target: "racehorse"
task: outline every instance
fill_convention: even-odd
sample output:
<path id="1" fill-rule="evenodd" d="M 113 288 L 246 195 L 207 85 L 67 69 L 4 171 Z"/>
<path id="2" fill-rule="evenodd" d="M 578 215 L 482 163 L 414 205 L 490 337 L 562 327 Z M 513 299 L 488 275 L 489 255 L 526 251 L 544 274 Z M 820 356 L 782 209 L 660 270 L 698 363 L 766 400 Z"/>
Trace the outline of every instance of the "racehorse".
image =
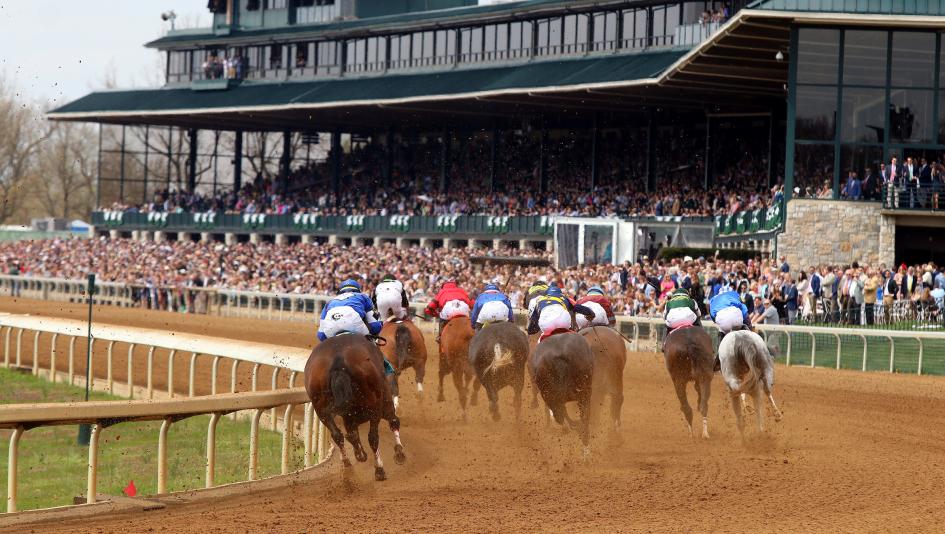
<path id="1" fill-rule="evenodd" d="M 590 347 L 584 337 L 574 332 L 564 332 L 547 338 L 540 342 L 530 356 L 529 367 L 535 384 L 556 422 L 560 424 L 567 422 L 570 427 L 578 431 L 583 447 L 583 454 L 586 458 L 589 453 L 589 425 L 594 359 Z M 565 404 L 573 401 L 577 402 L 580 416 L 579 422 L 573 421 L 568 415 Z"/>
<path id="2" fill-rule="evenodd" d="M 700 326 L 680 327 L 670 333 L 665 340 L 663 349 L 666 365 L 673 382 L 680 405 L 688 426 L 690 435 L 692 435 L 692 421 L 693 413 L 687 399 L 686 386 L 690 381 L 694 383 L 698 398 L 698 407 L 702 417 L 703 426 L 702 437 L 708 439 L 708 402 L 711 390 L 711 383 L 715 368 L 715 359 L 712 340 L 705 330 Z"/>
<path id="3" fill-rule="evenodd" d="M 535 334 L 528 335 L 529 355 L 533 354 L 541 336 L 540 332 Z M 535 409 L 539 408 L 538 395 L 538 390 L 534 383 L 534 376 L 530 375 L 532 379 L 531 387 L 532 395 L 531 408 Z M 530 366 L 528 371 L 531 372 Z"/>
<path id="4" fill-rule="evenodd" d="M 781 421 L 782 414 L 774 400 L 771 390 L 774 384 L 774 359 L 760 335 L 750 331 L 736 331 L 725 335 L 719 346 L 719 357 L 722 376 L 728 387 L 732 396 L 732 406 L 736 416 L 737 425 L 740 432 L 744 434 L 743 407 L 743 400 L 746 393 L 751 392 L 754 399 L 754 407 L 759 431 L 764 431 L 764 395 L 766 395 L 772 407 L 776 421 Z"/>
<path id="5" fill-rule="evenodd" d="M 525 369 L 525 364 L 529 354 L 529 344 L 526 334 L 511 322 L 501 322 L 485 326 L 471 339 L 469 350 L 469 361 L 479 379 L 474 383 L 472 397 L 475 401 L 480 384 L 486 391 L 490 405 L 490 411 L 494 420 L 498 421 L 500 417 L 497 403 L 499 390 L 507 385 L 513 388 L 516 419 L 520 418 Z"/>
<path id="6" fill-rule="evenodd" d="M 458 393 L 463 419 L 466 419 L 467 386 L 473 377 L 473 372 L 468 360 L 468 351 L 473 332 L 469 317 L 459 316 L 451 319 L 444 324 L 441 330 L 439 346 L 439 389 L 438 402 L 445 401 L 443 386 L 444 377 L 448 374 L 452 374 L 453 381 Z"/>
<path id="7" fill-rule="evenodd" d="M 583 329 L 579 332 L 589 344 L 594 358 L 593 390 L 595 399 L 595 407 L 599 404 L 596 400 L 602 401 L 605 395 L 609 394 L 611 401 L 611 414 L 614 431 L 619 430 L 620 422 L 620 417 L 623 401 L 623 374 L 626 363 L 626 347 L 624 337 L 612 328 L 604 326 L 595 326 Z"/>
<path id="8" fill-rule="evenodd" d="M 389 342 L 380 348 L 383 354 L 396 370 L 390 378 L 395 409 L 399 406 L 399 376 L 405 370 L 412 367 L 415 371 L 418 397 L 422 397 L 427 355 L 427 349 L 422 334 L 417 326 L 411 320 L 388 320 L 384 325 L 379 335 Z"/>
<path id="9" fill-rule="evenodd" d="M 375 456 L 375 480 L 387 479 L 379 451 L 379 440 L 378 427 L 381 419 L 387 420 L 395 438 L 395 460 L 402 465 L 406 459 L 400 437 L 400 422 L 395 413 L 390 387 L 384 375 L 383 357 L 378 347 L 362 335 L 344 334 L 327 339 L 314 348 L 305 366 L 305 385 L 306 391 L 320 420 L 330 432 L 333 441 L 340 451 L 345 468 L 351 466 L 344 447 L 344 436 L 334 420 L 336 416 L 342 418 L 347 437 L 359 462 L 367 461 L 367 456 L 361 444 L 358 427 L 365 422 L 371 423 L 368 438 L 370 446 Z"/>

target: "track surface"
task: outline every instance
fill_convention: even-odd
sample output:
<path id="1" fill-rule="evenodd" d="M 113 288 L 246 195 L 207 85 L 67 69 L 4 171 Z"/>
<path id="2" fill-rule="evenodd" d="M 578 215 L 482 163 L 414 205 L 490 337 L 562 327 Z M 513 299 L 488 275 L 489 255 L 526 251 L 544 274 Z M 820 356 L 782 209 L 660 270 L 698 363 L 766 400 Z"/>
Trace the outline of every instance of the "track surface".
<path id="1" fill-rule="evenodd" d="M 945 446 L 943 442 L 945 382 L 939 378 L 778 367 L 775 391 L 786 417 L 763 435 L 754 435 L 741 444 L 720 378 L 716 377 L 710 407 L 710 441 L 690 440 L 659 354 L 631 354 L 625 374 L 624 426 L 617 437 L 602 431 L 592 443 L 593 455 L 588 465 L 576 460 L 577 439 L 555 427 L 546 427 L 541 412 L 526 407 L 521 425 L 511 422 L 510 391 L 501 393 L 503 422 L 491 423 L 482 394 L 479 406 L 471 408 L 468 424 L 460 421 L 455 390 L 447 384 L 445 404 L 435 402 L 435 356 L 422 405 L 411 393 L 405 394 L 401 410 L 408 463 L 399 467 L 393 462 L 388 430 L 382 430 L 382 449 L 390 480 L 374 483 L 370 463 L 357 465 L 347 478 L 337 463 L 329 468 L 323 483 L 283 488 L 209 503 L 187 504 L 141 514 L 103 517 L 94 521 L 49 525 L 49 531 L 101 532 L 188 531 L 195 532 L 334 531 L 792 531 L 939 531 L 945 519 Z M 177 330 L 310 347 L 313 327 L 305 324 L 210 318 L 102 308 L 96 312 L 99 321 Z M 77 318 L 82 309 L 68 305 L 0 299 L 0 310 Z M 412 373 L 408 373 L 402 392 L 413 391 Z"/>

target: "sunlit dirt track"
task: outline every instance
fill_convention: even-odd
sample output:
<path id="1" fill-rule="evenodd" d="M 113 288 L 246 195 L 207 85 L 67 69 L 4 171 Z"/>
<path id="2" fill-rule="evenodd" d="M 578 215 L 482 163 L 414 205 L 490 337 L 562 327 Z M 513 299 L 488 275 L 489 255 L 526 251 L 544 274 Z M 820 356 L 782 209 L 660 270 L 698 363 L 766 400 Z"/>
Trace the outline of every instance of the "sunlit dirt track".
<path id="1" fill-rule="evenodd" d="M 593 456 L 587 465 L 577 459 L 577 437 L 545 424 L 541 411 L 527 408 L 521 425 L 512 422 L 509 391 L 502 392 L 503 421 L 495 425 L 488 416 L 484 395 L 466 423 L 460 421 L 455 390 L 447 384 L 445 404 L 435 402 L 436 357 L 427 378 L 427 397 L 418 404 L 409 371 L 402 405 L 403 435 L 409 462 L 402 467 L 393 463 L 388 430 L 384 429 L 382 445 L 390 480 L 374 483 L 371 463 L 356 465 L 353 476 L 345 480 L 337 462 L 329 467 L 321 482 L 141 513 L 35 527 L 37 531 L 113 532 L 176 531 L 208 532 L 423 531 L 888 531 L 940 531 L 945 523 L 945 411 L 945 381 L 939 378 L 778 367 L 775 393 L 786 415 L 765 434 L 740 442 L 721 379 L 716 376 L 710 408 L 710 441 L 690 440 L 659 354 L 631 354 L 626 371 L 623 428 L 617 437 L 602 431 L 592 443 Z M 309 347 L 314 327 L 305 324 L 209 318 L 102 308 L 96 312 L 100 321 L 188 331 Z M 0 311 L 80 317 L 79 307 L 2 299 Z"/>

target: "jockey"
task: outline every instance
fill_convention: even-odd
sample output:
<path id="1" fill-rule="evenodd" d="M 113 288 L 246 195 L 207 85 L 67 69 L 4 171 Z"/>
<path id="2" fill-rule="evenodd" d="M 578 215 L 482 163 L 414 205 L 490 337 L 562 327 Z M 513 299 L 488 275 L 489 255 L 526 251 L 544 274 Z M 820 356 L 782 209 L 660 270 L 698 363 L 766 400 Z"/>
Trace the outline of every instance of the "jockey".
<path id="1" fill-rule="evenodd" d="M 538 297 L 544 294 L 548 287 L 547 282 L 540 280 L 533 283 L 527 290 L 524 303 L 529 315 L 530 316 L 533 311 Z"/>
<path id="2" fill-rule="evenodd" d="M 709 301 L 710 315 L 717 325 L 720 333 L 720 338 L 732 330 L 751 329 L 746 306 L 741 302 L 738 292 L 731 290 L 720 293 Z"/>
<path id="3" fill-rule="evenodd" d="M 439 332 L 444 324 L 451 319 L 455 317 L 462 316 L 469 317 L 471 308 L 473 304 L 466 291 L 456 285 L 456 281 L 450 280 L 445 282 L 433 301 L 431 301 L 425 309 L 424 313 L 429 316 L 438 316 L 439 320 L 436 340 L 439 341 Z"/>
<path id="4" fill-rule="evenodd" d="M 323 308 L 320 319 L 317 336 L 320 341 L 324 341 L 328 338 L 341 333 L 356 333 L 364 335 L 378 335 L 383 325 L 377 318 L 371 301 L 365 294 L 361 293 L 361 286 L 353 278 L 343 282 L 340 286 L 339 294 L 328 302 Z"/>
<path id="5" fill-rule="evenodd" d="M 678 288 L 671 293 L 665 304 L 664 315 L 664 319 L 668 328 L 667 334 L 671 331 L 677 328 L 697 325 L 701 325 L 700 311 L 696 303 L 690 296 L 687 290 L 683 288 Z"/>
<path id="6" fill-rule="evenodd" d="M 576 315 L 575 318 L 578 329 L 582 329 L 589 326 L 613 326 L 616 322 L 610 301 L 604 294 L 603 289 L 599 286 L 593 286 L 587 290 L 586 296 L 577 301 L 576 304 L 586 307 L 594 312 L 594 319 L 589 321 L 582 315 Z"/>
<path id="7" fill-rule="evenodd" d="M 483 291 L 477 298 L 472 312 L 471 319 L 475 329 L 480 330 L 484 325 L 496 322 L 513 321 L 513 313 L 511 301 L 505 294 L 500 291 L 496 285 L 490 283 L 485 286 Z"/>
<path id="8" fill-rule="evenodd" d="M 574 305 L 569 298 L 565 297 L 560 289 L 556 284 L 552 283 L 545 292 L 545 294 L 536 298 L 534 309 L 531 313 L 527 330 L 528 334 L 541 333 L 543 338 L 558 330 L 572 330 L 574 325 L 574 313 L 580 313 L 589 321 L 594 320 L 594 312 L 583 305 Z"/>
<path id="9" fill-rule="evenodd" d="M 408 301 L 406 292 L 402 283 L 396 279 L 393 275 L 387 274 L 375 288 L 372 298 L 375 307 L 383 319 L 386 320 L 391 317 L 401 320 L 405 319 L 407 315 Z"/>

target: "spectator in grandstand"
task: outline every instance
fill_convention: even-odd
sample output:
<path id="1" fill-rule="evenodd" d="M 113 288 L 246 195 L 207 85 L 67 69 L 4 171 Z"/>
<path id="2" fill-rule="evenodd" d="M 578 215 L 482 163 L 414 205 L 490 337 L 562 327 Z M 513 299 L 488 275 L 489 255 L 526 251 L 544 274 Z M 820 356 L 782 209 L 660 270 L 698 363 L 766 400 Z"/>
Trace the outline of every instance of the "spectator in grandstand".
<path id="1" fill-rule="evenodd" d="M 863 199 L 869 201 L 874 201 L 879 199 L 879 179 L 873 171 L 872 167 L 866 166 L 865 173 L 861 186 Z"/>
<path id="2" fill-rule="evenodd" d="M 21 274 L 19 261 L 14 260 L 7 263 L 7 274 L 14 277 L 19 277 Z M 14 279 L 11 284 L 11 297 L 20 297 L 20 283 L 18 279 Z"/>
<path id="3" fill-rule="evenodd" d="M 857 177 L 857 172 L 851 169 L 848 173 L 847 179 L 841 191 L 841 197 L 851 200 L 859 200 L 861 197 L 861 185 L 860 181 Z"/>

